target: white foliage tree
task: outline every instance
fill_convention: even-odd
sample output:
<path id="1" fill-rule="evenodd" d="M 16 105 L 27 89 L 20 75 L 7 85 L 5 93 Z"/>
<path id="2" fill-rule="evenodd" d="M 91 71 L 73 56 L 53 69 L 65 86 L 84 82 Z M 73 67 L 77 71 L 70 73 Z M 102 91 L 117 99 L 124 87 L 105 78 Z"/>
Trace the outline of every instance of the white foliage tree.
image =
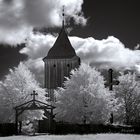
<path id="1" fill-rule="evenodd" d="M 87 123 L 103 123 L 107 121 L 108 121 L 112 107 L 113 95 L 110 94 L 109 90 L 104 87 L 104 81 L 103 76 L 101 76 L 100 72 L 93 68 L 85 64 L 82 64 L 79 69 L 75 70 L 72 70 L 70 80 L 68 77 L 64 84 L 64 88 L 59 88 L 59 89 L 55 91 L 56 99 L 56 107 L 55 111 L 56 115 L 56 120 L 59 121 L 73 123 L 80 123 L 78 124 Z"/>
<path id="2" fill-rule="evenodd" d="M 33 91 L 34 90 L 38 93 L 38 97 L 37 95 L 38 100 L 40 100 L 46 102 L 45 95 L 46 94 L 45 89 L 41 88 L 39 84 L 35 79 L 35 77 L 26 66 L 25 64 L 21 63 L 20 62 L 19 66 L 14 68 L 13 71 L 11 68 L 9 73 L 5 78 L 5 80 L 1 81 L 0 84 L 0 122 L 10 122 L 14 121 L 15 114 L 14 107 L 26 102 L 32 99 L 31 94 Z M 24 120 L 29 119 L 27 120 L 36 119 L 41 119 L 43 115 L 43 111 L 38 111 L 34 110 L 36 111 L 25 111 L 20 117 L 21 120 Z"/>
<path id="3" fill-rule="evenodd" d="M 116 94 L 117 101 L 117 105 L 119 105 L 120 106 L 116 113 L 115 114 L 117 121 L 128 124 L 132 123 L 136 123 L 140 121 L 140 103 L 140 86 L 139 81 L 135 80 L 137 79 L 137 77 L 135 73 L 130 73 L 130 72 L 127 74 L 121 73 L 121 77 L 120 75 L 118 79 L 120 81 L 119 85 L 114 88 L 116 90 L 114 90 Z"/>

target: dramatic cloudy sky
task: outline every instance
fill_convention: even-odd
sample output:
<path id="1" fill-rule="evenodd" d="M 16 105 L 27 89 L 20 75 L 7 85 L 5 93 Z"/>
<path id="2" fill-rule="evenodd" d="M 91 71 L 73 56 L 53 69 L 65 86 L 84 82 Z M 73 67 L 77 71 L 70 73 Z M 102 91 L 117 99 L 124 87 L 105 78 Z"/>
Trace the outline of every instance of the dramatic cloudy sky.
<path id="1" fill-rule="evenodd" d="M 69 34 L 69 38 L 78 55 L 81 57 L 82 61 L 87 62 L 93 65 L 104 67 L 112 67 L 118 69 L 133 69 L 139 71 L 140 69 L 140 53 L 139 48 L 140 38 L 140 15 L 139 17 L 140 10 L 138 0 L 0 0 L 0 44 L 7 44 L 10 46 L 0 45 L 0 79 L 8 72 L 8 68 L 11 68 L 18 65 L 20 61 L 25 61 L 31 70 L 38 74 L 43 73 L 43 65 L 42 58 L 46 56 L 49 49 L 55 41 L 58 33 L 52 33 L 52 29 L 57 27 L 61 27 L 62 21 L 62 8 L 65 4 L 65 12 L 67 25 L 70 27 L 68 28 Z M 32 30 L 35 27 L 44 27 L 48 28 L 46 35 L 39 33 L 33 34 Z M 26 47 L 16 44 L 21 44 L 22 43 L 26 43 Z M 40 75 L 41 78 L 44 75 Z"/>

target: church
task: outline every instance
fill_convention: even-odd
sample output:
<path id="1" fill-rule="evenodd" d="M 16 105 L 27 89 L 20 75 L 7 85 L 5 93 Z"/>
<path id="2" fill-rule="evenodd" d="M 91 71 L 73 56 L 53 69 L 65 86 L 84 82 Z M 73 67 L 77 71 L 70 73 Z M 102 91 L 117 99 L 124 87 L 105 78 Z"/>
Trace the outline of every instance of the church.
<path id="1" fill-rule="evenodd" d="M 63 84 L 65 80 L 65 77 L 69 77 L 70 75 L 71 70 L 79 67 L 80 63 L 80 57 L 77 56 L 75 51 L 71 44 L 70 40 L 69 40 L 67 32 L 65 28 L 64 21 L 64 12 L 63 14 L 63 18 L 62 27 L 60 32 L 54 44 L 50 50 L 48 52 L 47 56 L 44 58 L 43 59 L 45 66 L 45 76 L 44 87 L 46 88 L 49 95 L 51 101 L 53 101 L 55 100 L 54 95 L 54 90 L 58 88 L 56 87 L 63 87 Z"/>

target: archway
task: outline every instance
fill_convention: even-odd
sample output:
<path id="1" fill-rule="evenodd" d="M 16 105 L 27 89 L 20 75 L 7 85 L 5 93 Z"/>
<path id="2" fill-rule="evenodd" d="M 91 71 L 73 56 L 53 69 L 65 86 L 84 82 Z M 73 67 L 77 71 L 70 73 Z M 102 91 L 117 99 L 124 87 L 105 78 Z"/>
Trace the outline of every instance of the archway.
<path id="1" fill-rule="evenodd" d="M 19 120 L 18 119 L 19 115 L 20 115 L 26 110 L 45 110 L 43 111 L 48 113 L 46 113 L 47 115 L 47 117 L 49 121 L 49 127 L 50 133 L 52 129 L 53 117 L 54 119 L 53 110 L 55 107 L 51 105 L 45 103 L 35 99 L 36 95 L 38 95 L 34 90 L 33 93 L 30 95 L 33 96 L 33 99 L 20 105 L 15 107 L 14 110 L 15 108 L 15 120 L 16 134 L 20 133 L 19 132 L 18 124 Z"/>

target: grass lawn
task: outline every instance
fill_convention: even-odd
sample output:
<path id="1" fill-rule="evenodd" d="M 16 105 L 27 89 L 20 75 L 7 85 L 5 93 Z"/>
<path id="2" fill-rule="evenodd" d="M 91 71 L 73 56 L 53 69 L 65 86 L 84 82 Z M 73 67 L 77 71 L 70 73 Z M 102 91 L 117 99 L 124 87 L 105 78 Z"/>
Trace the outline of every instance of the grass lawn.
<path id="1" fill-rule="evenodd" d="M 49 135 L 33 136 L 16 136 L 4 137 L 0 137 L 0 140 L 140 140 L 140 135 L 124 134 L 95 134 L 91 135 Z"/>

